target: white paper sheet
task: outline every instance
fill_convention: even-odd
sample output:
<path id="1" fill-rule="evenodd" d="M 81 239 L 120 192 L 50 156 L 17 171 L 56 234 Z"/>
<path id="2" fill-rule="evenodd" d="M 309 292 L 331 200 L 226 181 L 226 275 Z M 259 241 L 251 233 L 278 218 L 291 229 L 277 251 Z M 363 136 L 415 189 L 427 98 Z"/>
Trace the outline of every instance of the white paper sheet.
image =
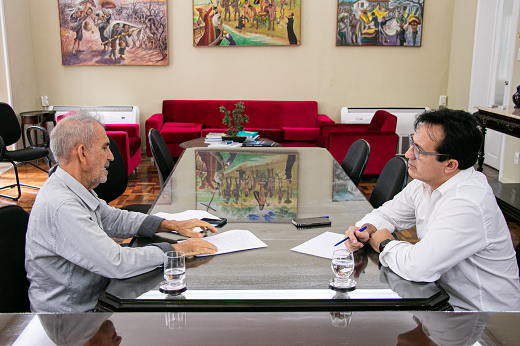
<path id="1" fill-rule="evenodd" d="M 188 210 L 183 212 L 173 214 L 160 212 L 152 215 L 163 218 L 166 220 L 182 221 L 189 220 L 194 218 L 199 219 L 205 218 L 217 220 L 221 218 L 215 216 L 211 214 L 206 211 L 200 210 Z"/>
<path id="2" fill-rule="evenodd" d="M 267 245 L 249 231 L 245 230 L 231 230 L 220 234 L 210 236 L 203 239 L 215 245 L 218 249 L 218 252 L 214 254 L 210 255 L 206 254 L 196 255 L 196 257 L 200 257 L 216 255 L 227 253 L 240 251 L 252 249 L 261 248 L 267 247 Z"/>
<path id="3" fill-rule="evenodd" d="M 336 249 L 344 248 L 344 244 L 341 244 L 336 247 L 334 245 L 343 239 L 346 235 L 330 232 L 325 232 L 320 235 L 313 238 L 291 249 L 293 251 L 329 259 L 332 259 L 333 253 Z"/>

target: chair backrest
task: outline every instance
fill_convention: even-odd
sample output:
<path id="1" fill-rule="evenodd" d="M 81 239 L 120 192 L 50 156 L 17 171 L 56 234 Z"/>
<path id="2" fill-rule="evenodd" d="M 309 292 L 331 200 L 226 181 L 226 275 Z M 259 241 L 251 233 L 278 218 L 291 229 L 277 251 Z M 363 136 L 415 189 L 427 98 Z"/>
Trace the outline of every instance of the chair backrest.
<path id="1" fill-rule="evenodd" d="M 159 131 L 152 128 L 149 132 L 149 142 L 152 153 L 157 165 L 159 174 L 161 188 L 164 184 L 164 181 L 168 178 L 175 165 L 174 161 L 166 144 Z"/>
<path id="2" fill-rule="evenodd" d="M 128 181 L 127 169 L 120 151 L 115 142 L 109 135 L 110 145 L 109 147 L 115 159 L 110 164 L 107 170 L 108 174 L 106 182 L 98 185 L 94 190 L 100 199 L 104 200 L 108 203 L 122 195 L 125 191 L 127 187 Z"/>
<path id="3" fill-rule="evenodd" d="M 397 120 L 396 116 L 386 111 L 382 110 L 378 110 L 374 115 L 366 131 L 388 131 L 395 132 L 396 128 Z"/>
<path id="4" fill-rule="evenodd" d="M 516 248 L 515 248 L 517 260 L 517 263 L 520 270 L 520 243 L 518 244 L 517 244 Z"/>
<path id="5" fill-rule="evenodd" d="M 30 308 L 28 295 L 29 283 L 26 277 L 25 264 L 25 240 L 29 215 L 24 209 L 16 205 L 0 206 L 0 277 L 2 282 L 0 285 L 0 313 L 29 312 Z"/>
<path id="6" fill-rule="evenodd" d="M 1 136 L 5 146 L 8 146 L 17 142 L 21 136 L 21 128 L 17 118 L 16 114 L 9 104 L 0 102 L 0 124 L 2 124 L 0 127 L 0 138 Z"/>
<path id="7" fill-rule="evenodd" d="M 387 201 L 391 199 L 406 186 L 408 179 L 408 169 L 406 160 L 401 157 L 394 157 L 387 162 L 382 171 L 375 185 L 369 201 L 373 208 L 378 208 Z"/>
<path id="8" fill-rule="evenodd" d="M 346 155 L 341 165 L 343 169 L 357 187 L 364 172 L 369 158 L 370 152 L 370 146 L 368 142 L 363 139 L 359 139 L 352 144 L 348 150 Z"/>

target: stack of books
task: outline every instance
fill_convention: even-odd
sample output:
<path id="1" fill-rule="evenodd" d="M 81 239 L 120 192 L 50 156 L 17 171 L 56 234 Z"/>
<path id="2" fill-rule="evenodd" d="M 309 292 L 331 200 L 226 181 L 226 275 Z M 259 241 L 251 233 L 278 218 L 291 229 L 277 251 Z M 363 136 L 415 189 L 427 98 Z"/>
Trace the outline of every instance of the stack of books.
<path id="1" fill-rule="evenodd" d="M 247 131 L 242 131 L 238 132 L 237 136 L 241 136 L 246 137 L 246 142 L 255 141 L 259 139 L 260 137 L 258 133 L 259 132 Z"/>
<path id="2" fill-rule="evenodd" d="M 224 133 L 219 133 L 211 132 L 206 135 L 204 143 L 208 143 L 221 142 L 222 140 L 222 136 L 226 136 L 226 134 Z"/>

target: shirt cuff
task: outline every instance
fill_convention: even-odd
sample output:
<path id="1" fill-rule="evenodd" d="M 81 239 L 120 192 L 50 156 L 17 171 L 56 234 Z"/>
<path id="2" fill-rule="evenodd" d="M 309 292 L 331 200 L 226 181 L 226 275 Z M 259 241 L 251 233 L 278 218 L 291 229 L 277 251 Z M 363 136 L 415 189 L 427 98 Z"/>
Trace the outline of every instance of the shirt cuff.
<path id="1" fill-rule="evenodd" d="M 150 238 L 151 237 L 155 234 L 160 224 L 164 219 L 153 215 L 150 215 L 145 218 L 140 227 L 137 233 L 137 236 Z"/>
<path id="2" fill-rule="evenodd" d="M 172 245 L 172 244 L 166 242 L 162 242 L 160 243 L 154 243 L 146 245 L 148 246 L 155 246 L 160 248 L 163 252 L 174 251 L 176 251 L 175 250 Z"/>

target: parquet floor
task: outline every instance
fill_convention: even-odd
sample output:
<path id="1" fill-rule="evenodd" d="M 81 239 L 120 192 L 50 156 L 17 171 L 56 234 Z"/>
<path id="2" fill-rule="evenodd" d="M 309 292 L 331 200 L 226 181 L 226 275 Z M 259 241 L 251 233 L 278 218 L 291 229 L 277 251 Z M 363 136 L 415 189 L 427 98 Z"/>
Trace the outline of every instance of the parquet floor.
<path id="1" fill-rule="evenodd" d="M 160 190 L 158 173 L 156 167 L 152 165 L 150 158 L 143 156 L 142 161 L 136 172 L 132 173 L 129 177 L 128 187 L 122 196 L 109 204 L 115 207 L 120 207 L 129 204 L 152 204 Z M 32 185 L 39 186 L 43 185 L 47 177 L 45 173 L 28 164 L 19 164 L 18 169 L 21 182 Z M 18 205 L 30 212 L 38 190 L 26 187 L 22 187 L 22 197 L 16 202 L 6 198 L 0 197 L 0 205 Z M 372 191 L 377 180 L 377 176 L 364 176 L 359 184 L 359 188 L 368 199 Z M 520 242 L 520 225 L 515 221 L 506 217 L 511 234 L 513 242 L 515 246 Z M 417 242 L 417 236 L 414 228 L 400 232 L 399 238 L 413 243 Z M 12 168 L 0 176 L 0 187 L 14 182 L 14 172 Z M 484 173 L 488 178 L 489 181 L 498 181 L 498 171 L 486 166 L 484 166 Z M 15 189 L 8 189 L 4 190 L 0 190 L 0 193 L 14 195 L 16 191 Z M 41 160 L 39 166 L 46 169 L 47 165 Z"/>

